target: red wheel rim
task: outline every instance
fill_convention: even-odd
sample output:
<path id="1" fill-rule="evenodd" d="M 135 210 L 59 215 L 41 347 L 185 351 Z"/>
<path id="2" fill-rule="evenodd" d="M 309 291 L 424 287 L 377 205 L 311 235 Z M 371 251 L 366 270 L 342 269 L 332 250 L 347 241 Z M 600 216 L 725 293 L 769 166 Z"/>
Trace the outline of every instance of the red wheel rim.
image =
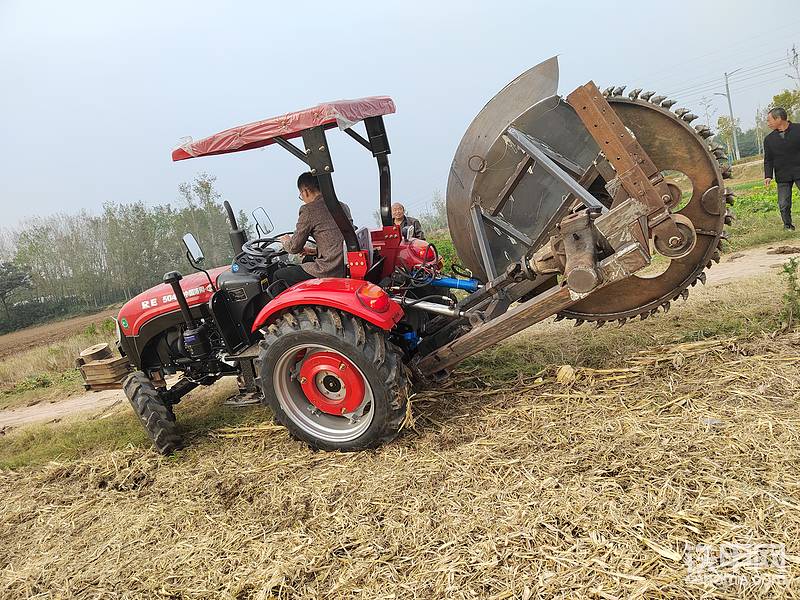
<path id="1" fill-rule="evenodd" d="M 342 415 L 355 412 L 362 403 L 365 396 L 365 386 L 363 378 L 356 367 L 345 357 L 335 352 L 315 352 L 303 361 L 300 368 L 299 379 L 301 387 L 309 402 L 323 412 L 332 415 Z"/>

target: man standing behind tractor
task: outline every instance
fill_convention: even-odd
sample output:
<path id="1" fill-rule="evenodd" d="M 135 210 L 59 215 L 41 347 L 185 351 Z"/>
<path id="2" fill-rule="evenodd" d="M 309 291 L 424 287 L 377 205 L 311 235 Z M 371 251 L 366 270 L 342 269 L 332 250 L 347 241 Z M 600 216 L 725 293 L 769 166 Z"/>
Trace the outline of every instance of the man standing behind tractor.
<path id="1" fill-rule="evenodd" d="M 391 205 L 391 211 L 394 224 L 401 227 L 401 231 L 405 231 L 406 227 L 413 226 L 413 233 L 412 237 L 419 239 L 426 239 L 419 220 L 406 215 L 404 206 L 398 202 Z"/>
<path id="2" fill-rule="evenodd" d="M 314 256 L 313 260 L 304 261 L 301 265 L 289 265 L 276 271 L 275 278 L 283 280 L 290 286 L 308 279 L 330 277 L 343 277 L 345 273 L 344 262 L 344 239 L 342 234 L 324 202 L 317 179 L 308 171 L 299 176 L 297 184 L 303 204 L 300 208 L 298 220 L 293 234 L 283 236 L 280 240 L 285 250 L 291 254 L 302 254 L 308 256 Z M 317 248 L 307 247 L 306 243 L 311 235 L 314 239 Z M 351 222 L 349 208 L 340 203 Z"/>
<path id="3" fill-rule="evenodd" d="M 790 122 L 785 109 L 777 107 L 769 111 L 767 117 L 767 124 L 772 131 L 764 140 L 764 158 L 765 186 L 769 186 L 774 175 L 778 190 L 778 203 L 784 228 L 788 230 L 795 230 L 792 220 L 791 210 L 792 204 L 792 188 L 795 184 L 800 190 L 800 127 Z"/>

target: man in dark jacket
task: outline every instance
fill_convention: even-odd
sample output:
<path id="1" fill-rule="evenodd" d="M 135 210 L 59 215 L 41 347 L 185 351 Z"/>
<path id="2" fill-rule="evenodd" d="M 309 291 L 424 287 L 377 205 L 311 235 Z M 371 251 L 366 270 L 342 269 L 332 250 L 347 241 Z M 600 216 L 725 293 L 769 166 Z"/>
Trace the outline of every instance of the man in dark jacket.
<path id="1" fill-rule="evenodd" d="M 308 279 L 330 277 L 345 277 L 344 254 L 344 239 L 340 230 L 330 213 L 321 194 L 317 178 L 308 172 L 300 175 L 297 183 L 303 205 L 299 208 L 299 217 L 293 234 L 281 237 L 284 249 L 291 254 L 303 254 L 314 259 L 305 261 L 300 265 L 289 265 L 276 271 L 275 278 L 283 280 L 290 286 Z M 316 244 L 316 248 L 306 246 L 309 237 L 313 237 Z M 341 202 L 344 212 L 352 223 L 349 208 Z"/>
<path id="2" fill-rule="evenodd" d="M 785 109 L 779 107 L 771 109 L 767 116 L 767 124 L 773 131 L 767 135 L 764 141 L 764 156 L 765 186 L 769 186 L 774 176 L 778 189 L 778 204 L 785 229 L 794 230 L 791 213 L 792 199 L 792 188 L 795 184 L 800 190 L 800 126 L 789 122 Z"/>
<path id="3" fill-rule="evenodd" d="M 420 223 L 417 219 L 406 215 L 405 210 L 403 205 L 399 203 L 394 203 L 391 207 L 391 211 L 394 224 L 400 226 L 402 232 L 405 232 L 406 228 L 410 226 L 413 227 L 413 232 L 412 237 L 424 240 L 425 236 Z"/>

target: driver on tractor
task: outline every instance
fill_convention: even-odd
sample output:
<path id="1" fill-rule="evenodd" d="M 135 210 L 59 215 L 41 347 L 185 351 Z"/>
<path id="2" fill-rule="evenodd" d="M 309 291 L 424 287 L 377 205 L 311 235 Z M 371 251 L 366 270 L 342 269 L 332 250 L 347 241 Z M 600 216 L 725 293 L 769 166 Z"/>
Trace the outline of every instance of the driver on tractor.
<path id="1" fill-rule="evenodd" d="M 299 197 L 303 204 L 300 208 L 298 220 L 293 234 L 288 234 L 280 238 L 283 247 L 289 254 L 302 254 L 306 257 L 301 265 L 288 265 L 275 271 L 275 279 L 283 280 L 289 286 L 312 278 L 345 277 L 344 240 L 342 234 L 326 206 L 316 177 L 309 172 L 304 172 L 298 178 L 297 185 L 300 193 Z M 346 204 L 340 202 L 351 224 L 352 220 L 350 211 Z M 313 237 L 317 247 L 306 246 L 309 237 Z"/>

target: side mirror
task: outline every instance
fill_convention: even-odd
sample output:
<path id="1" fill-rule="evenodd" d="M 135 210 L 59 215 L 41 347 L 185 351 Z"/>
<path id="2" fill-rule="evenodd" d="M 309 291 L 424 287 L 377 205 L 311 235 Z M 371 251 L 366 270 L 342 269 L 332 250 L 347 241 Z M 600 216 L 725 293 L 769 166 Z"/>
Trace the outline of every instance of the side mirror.
<path id="1" fill-rule="evenodd" d="M 192 233 L 186 233 L 182 239 L 188 253 L 194 263 L 199 264 L 204 261 L 204 256 L 201 247 Z"/>
<path id="2" fill-rule="evenodd" d="M 414 225 L 410 225 L 402 229 L 402 233 L 403 239 L 408 240 L 412 239 L 414 236 Z"/>
<path id="3" fill-rule="evenodd" d="M 256 230 L 259 237 L 265 237 L 274 230 L 274 226 L 268 214 L 261 206 L 251 212 L 256 224 Z"/>

